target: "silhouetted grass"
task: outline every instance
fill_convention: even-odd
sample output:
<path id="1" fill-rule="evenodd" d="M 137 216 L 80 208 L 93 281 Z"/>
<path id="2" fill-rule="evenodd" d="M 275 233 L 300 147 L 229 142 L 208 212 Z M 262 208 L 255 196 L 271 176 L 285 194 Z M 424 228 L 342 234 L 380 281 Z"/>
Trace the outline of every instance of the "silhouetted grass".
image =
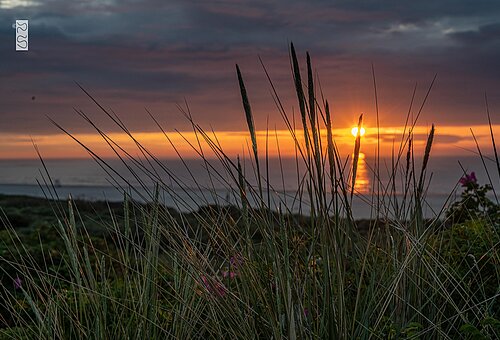
<path id="1" fill-rule="evenodd" d="M 194 122 L 187 106 L 183 110 L 195 133 L 197 143 L 190 146 L 203 162 L 212 187 L 199 184 L 185 162 L 186 172 L 199 189 L 176 196 L 170 184 L 174 183 L 183 188 L 183 180 L 143 146 L 113 112 L 107 110 L 84 91 L 115 124 L 133 140 L 141 157 L 125 150 L 83 112 L 77 112 L 100 136 L 139 184 L 136 188 L 128 183 L 126 177 L 61 126 L 57 126 L 85 148 L 124 193 L 123 217 L 110 210 L 110 222 L 105 225 L 111 237 L 105 247 L 95 245 L 73 201 L 69 200 L 67 207 L 54 202 L 54 214 L 59 220 L 53 225 L 64 245 L 60 270 L 54 270 L 47 253 L 41 263 L 32 258 L 13 228 L 8 227 L 12 254 L 19 255 L 16 261 L 2 259 L 10 269 L 4 272 L 13 280 L 12 269 L 24 280 L 16 291 L 3 287 L 2 306 L 9 314 L 8 327 L 0 331 L 4 338 L 176 339 L 193 338 L 310 338 L 357 339 L 380 338 L 454 338 L 477 335 L 493 338 L 498 335 L 498 290 L 491 289 L 500 275 L 498 264 L 498 230 L 494 220 L 479 218 L 444 231 L 447 217 L 440 215 L 425 221 L 421 212 L 425 199 L 424 187 L 435 129 L 431 127 L 417 181 L 413 149 L 413 121 L 405 127 L 398 153 L 394 155 L 389 183 L 381 183 L 380 168 L 375 169 L 378 192 L 373 192 L 372 202 L 377 201 L 369 230 L 362 230 L 351 212 L 361 140 L 362 115 L 359 120 L 351 168 L 346 167 L 333 138 L 332 115 L 327 101 L 318 100 L 310 56 L 306 54 L 307 86 L 302 83 L 298 56 L 291 44 L 292 71 L 301 117 L 303 137 L 296 135 L 294 118 L 287 113 L 265 68 L 277 106 L 295 143 L 298 188 L 296 193 L 281 192 L 269 182 L 267 151 L 265 177 L 260 166 L 255 124 L 243 77 L 237 65 L 236 70 L 253 153 L 253 159 L 233 158 L 225 153 L 216 136 Z M 176 214 L 162 205 L 162 194 L 171 194 L 177 209 L 195 204 L 205 207 L 189 214 Z M 460 227 L 490 235 L 484 239 L 457 239 Z M 224 199 L 216 195 L 215 184 L 224 185 L 235 203 L 234 207 L 224 206 Z M 151 203 L 139 204 L 129 199 L 132 192 Z M 157 184 L 153 190 L 147 186 L 144 177 Z M 322 145 L 321 131 L 326 129 L 326 146 Z M 418 118 L 433 84 L 434 79 L 418 112 Z M 158 121 L 150 114 L 154 122 L 171 142 Z M 470 241 L 474 248 L 455 247 Z M 469 254 L 477 261 L 467 268 Z M 298 216 L 291 207 L 297 205 L 303 214 Z M 396 192 L 404 192 L 402 201 L 397 201 Z M 399 189 L 395 180 L 398 175 L 403 179 Z M 222 204 L 212 206 L 207 196 Z M 456 256 L 464 256 L 463 262 L 455 263 Z M 398 164 L 406 151 L 404 167 Z M 215 161 L 222 166 L 223 171 L 216 170 Z M 216 160 L 207 158 L 208 150 Z M 492 129 L 492 143 L 496 153 Z"/>

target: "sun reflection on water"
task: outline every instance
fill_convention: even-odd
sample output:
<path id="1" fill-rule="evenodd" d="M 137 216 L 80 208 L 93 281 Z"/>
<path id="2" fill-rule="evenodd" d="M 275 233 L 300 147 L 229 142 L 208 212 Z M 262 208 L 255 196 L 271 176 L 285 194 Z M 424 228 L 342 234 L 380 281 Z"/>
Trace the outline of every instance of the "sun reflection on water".
<path id="1" fill-rule="evenodd" d="M 358 160 L 356 178 L 354 188 L 354 193 L 366 194 L 370 192 L 370 181 L 367 167 L 366 162 L 366 158 L 365 154 L 360 152 Z M 354 159 L 354 157 L 351 158 Z"/>

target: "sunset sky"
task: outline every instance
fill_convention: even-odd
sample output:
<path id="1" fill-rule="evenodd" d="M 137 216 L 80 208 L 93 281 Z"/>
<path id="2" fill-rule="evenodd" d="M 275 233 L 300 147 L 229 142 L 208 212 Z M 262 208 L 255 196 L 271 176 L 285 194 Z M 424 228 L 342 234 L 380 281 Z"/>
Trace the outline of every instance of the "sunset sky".
<path id="1" fill-rule="evenodd" d="M 259 55 L 267 68 L 288 113 L 298 113 L 289 61 L 289 44 L 292 40 L 305 67 L 305 52 L 309 51 L 325 97 L 331 103 L 335 134 L 338 144 L 348 150 L 354 141 L 350 131 L 360 114 L 364 113 L 367 131 L 363 146 L 366 151 L 373 150 L 377 134 L 373 83 L 371 67 L 373 62 L 377 80 L 382 142 L 388 155 L 393 142 L 398 145 L 414 87 L 418 84 L 413 112 L 415 116 L 436 72 L 437 79 L 415 129 L 417 144 L 422 146 L 432 123 L 436 125 L 435 153 L 444 155 L 464 153 L 474 148 L 470 131 L 471 126 L 480 144 L 487 148 L 489 135 L 484 96 L 487 92 L 493 124 L 500 124 L 500 4 L 497 0 L 402 1 L 398 0 L 358 1 L 235 0 L 231 1 L 135 0 L 79 1 L 54 0 L 40 1 L 0 0 L 0 158 L 32 158 L 36 156 L 31 139 L 38 144 L 43 155 L 50 158 L 85 157 L 86 153 L 52 124 L 48 117 L 79 137 L 104 156 L 111 156 L 93 130 L 73 109 L 82 110 L 123 145 L 134 147 L 77 86 L 76 81 L 92 94 L 104 107 L 113 109 L 133 132 L 159 156 L 170 157 L 175 155 L 144 109 L 152 112 L 178 146 L 188 154 L 189 150 L 175 130 L 184 131 L 186 138 L 193 140 L 189 124 L 178 109 L 187 102 L 194 118 L 204 129 L 217 131 L 223 146 L 232 154 L 246 152 L 246 126 L 234 65 L 239 64 L 244 75 L 262 144 L 268 122 L 271 133 L 270 153 L 276 153 L 274 130 L 278 131 L 281 152 L 292 155 L 293 148 L 270 92 L 270 87 L 259 61 Z M 30 19 L 29 52 L 16 52 L 13 24 L 16 19 Z M 494 125 L 494 131 L 498 136 L 500 125 Z"/>

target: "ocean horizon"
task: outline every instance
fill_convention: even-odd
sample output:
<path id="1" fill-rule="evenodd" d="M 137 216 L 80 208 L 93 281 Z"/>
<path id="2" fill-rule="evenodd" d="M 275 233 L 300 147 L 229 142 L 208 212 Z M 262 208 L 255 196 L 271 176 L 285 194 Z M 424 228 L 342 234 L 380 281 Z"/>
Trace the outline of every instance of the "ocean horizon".
<path id="1" fill-rule="evenodd" d="M 113 173 L 108 169 L 108 173 L 92 159 L 51 159 L 43 160 L 51 179 L 46 176 L 45 170 L 40 160 L 0 160 L 0 194 L 66 199 L 70 196 L 75 199 L 93 201 L 122 201 L 126 190 L 134 199 L 142 202 L 150 200 L 155 183 L 145 175 L 140 173 L 135 166 L 129 163 L 125 164 L 116 159 L 105 160 L 119 175 Z M 234 182 L 218 161 L 211 160 L 211 174 L 207 173 L 206 164 L 200 160 L 160 159 L 167 172 L 159 166 L 152 167 L 163 181 L 162 203 L 183 212 L 195 210 L 200 206 L 210 204 L 228 205 L 238 203 L 237 191 L 229 188 L 237 188 Z M 430 159 L 426 176 L 426 197 L 424 209 L 424 215 L 429 218 L 439 215 L 443 208 L 451 203 L 459 196 L 461 191 L 458 182 L 465 172 L 474 171 L 480 183 L 485 183 L 489 180 L 480 157 L 441 157 L 437 156 Z M 270 201 L 277 210 L 281 204 L 285 204 L 292 212 L 308 212 L 308 200 L 303 197 L 299 198 L 295 196 L 298 187 L 297 174 L 297 165 L 294 159 L 274 159 L 269 159 L 269 181 L 271 186 Z M 374 187 L 373 158 L 360 159 L 357 176 L 357 183 L 352 208 L 354 217 L 360 219 L 373 217 Z M 380 176 L 383 186 L 380 190 L 381 195 L 391 175 L 383 169 L 391 168 L 392 160 L 383 157 L 380 162 Z M 246 172 L 252 179 L 252 166 L 246 163 Z M 494 163 L 487 160 L 488 171 L 493 171 Z M 401 178 L 396 177 L 396 186 L 401 188 Z M 404 192 L 397 192 L 396 196 L 402 199 Z M 416 169 L 417 176 L 420 170 Z"/>

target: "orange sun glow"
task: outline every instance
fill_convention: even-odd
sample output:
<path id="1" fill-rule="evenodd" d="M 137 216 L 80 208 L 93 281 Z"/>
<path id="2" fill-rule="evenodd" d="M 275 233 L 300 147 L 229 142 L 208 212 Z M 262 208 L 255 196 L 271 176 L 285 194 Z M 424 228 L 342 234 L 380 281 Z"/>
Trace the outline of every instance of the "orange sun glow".
<path id="1" fill-rule="evenodd" d="M 354 137 L 356 137 L 358 133 L 358 127 L 356 126 L 351 129 L 351 132 Z M 364 136 L 366 131 L 364 127 L 361 127 L 360 132 L 360 136 Z"/>

